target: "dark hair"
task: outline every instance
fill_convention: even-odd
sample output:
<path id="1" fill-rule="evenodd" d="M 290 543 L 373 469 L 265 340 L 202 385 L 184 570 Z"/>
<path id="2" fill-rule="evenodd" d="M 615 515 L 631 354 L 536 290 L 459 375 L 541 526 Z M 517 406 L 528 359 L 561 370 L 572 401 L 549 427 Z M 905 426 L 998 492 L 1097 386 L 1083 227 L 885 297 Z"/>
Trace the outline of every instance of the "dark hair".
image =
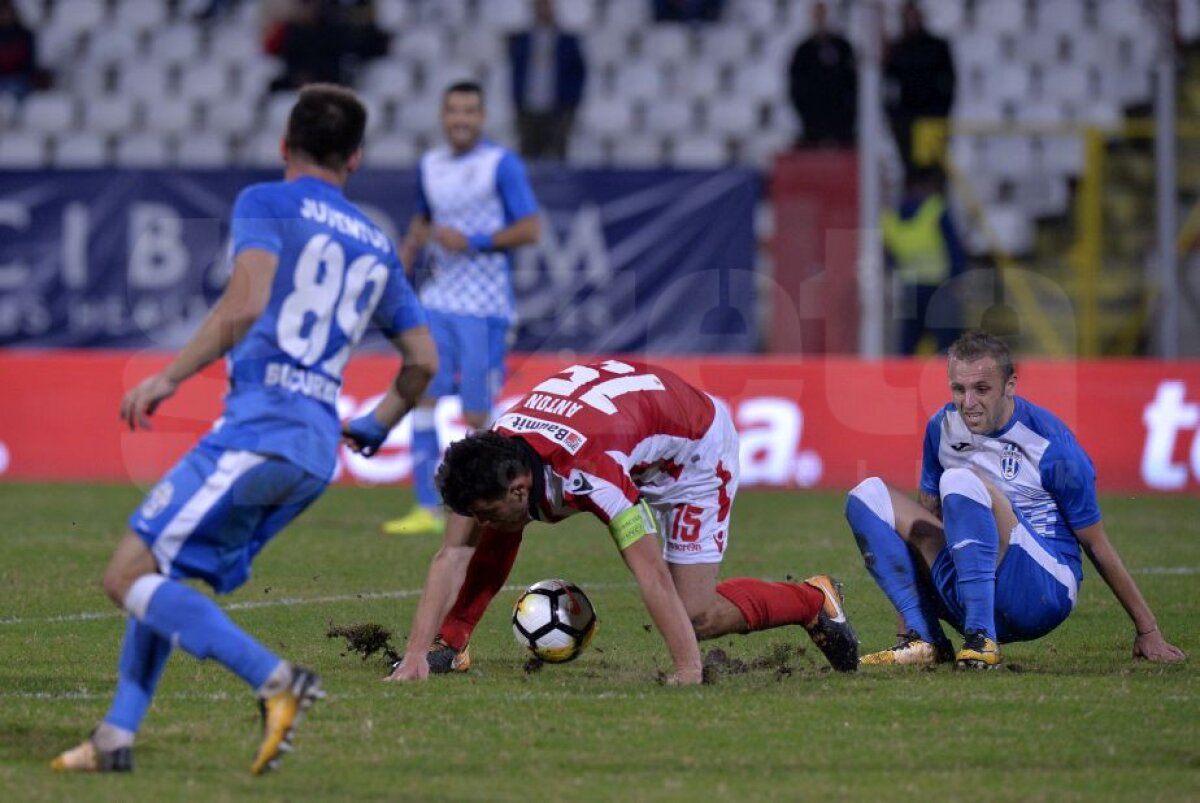
<path id="1" fill-rule="evenodd" d="M 443 91 L 443 102 L 451 93 L 472 93 L 478 95 L 480 99 L 480 105 L 484 107 L 485 95 L 482 85 L 475 81 L 469 80 L 462 80 L 451 84 Z"/>
<path id="2" fill-rule="evenodd" d="M 1010 348 L 1004 340 L 981 329 L 973 329 L 962 334 L 948 349 L 948 359 L 972 362 L 985 357 L 990 357 L 994 359 L 1004 381 L 1008 380 L 1015 374 L 1015 366 Z"/>
<path id="3" fill-rule="evenodd" d="M 453 511 L 462 515 L 471 516 L 470 506 L 476 502 L 492 500 L 501 497 L 514 479 L 532 470 L 524 446 L 515 439 L 490 431 L 473 433 L 449 446 L 436 475 L 436 484 L 446 505 Z"/>
<path id="4" fill-rule="evenodd" d="M 287 124 L 286 141 L 289 150 L 319 166 L 336 170 L 342 169 L 362 144 L 367 120 L 367 111 L 354 92 L 344 87 L 326 83 L 305 85 L 300 91 L 298 100 L 291 110 Z"/>

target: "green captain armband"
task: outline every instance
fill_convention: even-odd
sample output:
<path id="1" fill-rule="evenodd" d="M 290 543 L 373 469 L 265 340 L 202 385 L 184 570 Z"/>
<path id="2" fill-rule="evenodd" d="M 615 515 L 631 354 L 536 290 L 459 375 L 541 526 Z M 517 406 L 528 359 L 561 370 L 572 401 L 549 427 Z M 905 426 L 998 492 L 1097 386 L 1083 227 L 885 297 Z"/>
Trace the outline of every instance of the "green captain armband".
<path id="1" fill-rule="evenodd" d="M 635 505 L 612 519 L 609 525 L 609 531 L 619 550 L 624 551 L 646 535 L 657 534 L 656 521 L 652 512 L 644 500 L 639 500 Z"/>

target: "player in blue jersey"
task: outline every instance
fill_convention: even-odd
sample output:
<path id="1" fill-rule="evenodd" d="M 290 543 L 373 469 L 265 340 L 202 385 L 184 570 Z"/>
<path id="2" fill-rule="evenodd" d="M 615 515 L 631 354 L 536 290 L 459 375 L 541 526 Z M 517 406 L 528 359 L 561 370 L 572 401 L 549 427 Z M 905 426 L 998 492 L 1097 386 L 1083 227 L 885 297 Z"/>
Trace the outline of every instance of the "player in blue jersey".
<path id="1" fill-rule="evenodd" d="M 893 648 L 862 656 L 862 664 L 928 665 L 953 659 L 961 668 L 991 668 L 1001 664 L 1000 643 L 1038 639 L 1058 626 L 1073 611 L 1082 577 L 1081 546 L 1134 623 L 1133 655 L 1156 661 L 1182 661 L 1184 653 L 1163 638 L 1155 618 L 1107 535 L 1096 498 L 1094 466 L 1069 429 L 1051 413 L 1014 394 L 1017 382 L 1011 354 L 1004 341 L 977 330 L 964 334 L 949 349 L 948 373 L 953 400 L 929 420 L 925 440 L 919 504 L 873 477 L 861 482 L 849 495 L 845 514 L 870 572 L 900 615 L 900 641 Z M 947 620 L 966 639 L 955 655 L 938 621 Z"/>
<path id="2" fill-rule="evenodd" d="M 383 533 L 397 535 L 443 532 L 444 522 L 433 476 L 441 455 L 433 412 L 439 397 L 459 394 L 465 423 L 476 431 L 486 427 L 505 375 L 506 340 L 515 314 L 510 275 L 512 249 L 537 242 L 539 232 L 538 208 L 522 162 L 515 154 L 482 136 L 485 117 L 483 90 L 477 83 L 463 82 L 451 85 L 444 91 L 441 118 L 447 143 L 424 154 L 420 162 L 418 209 L 411 222 L 402 246 L 403 263 L 411 268 L 417 250 L 427 247 L 433 273 L 419 290 L 439 352 L 440 370 L 412 417 L 413 485 L 418 504 L 406 515 L 382 524 Z"/>
<path id="3" fill-rule="evenodd" d="M 169 655 L 177 645 L 200 659 L 214 658 L 248 683 L 258 696 L 263 716 L 263 741 L 250 769 L 257 775 L 270 768 L 291 745 L 292 727 L 321 692 L 316 674 L 280 658 L 238 627 L 212 600 L 179 581 L 201 579 L 219 593 L 230 592 L 248 580 L 252 560 L 271 538 L 319 496 L 333 476 L 339 440 L 369 456 L 382 444 L 389 431 L 418 400 L 436 369 L 436 352 L 423 311 L 405 277 L 394 246 L 342 193 L 342 186 L 359 165 L 367 112 L 352 92 L 320 83 L 303 89 L 290 115 L 282 148 L 286 164 L 285 181 L 252 185 L 240 193 L 232 213 L 233 270 L 227 287 L 202 326 L 165 369 L 140 383 L 123 397 L 120 413 L 131 429 L 150 426 L 148 418 L 188 378 L 226 354 L 230 382 L 223 419 L 153 489 L 133 515 L 102 580 L 107 595 L 129 613 L 114 700 L 102 722 L 82 744 L 56 757 L 51 767 L 68 771 L 129 771 L 132 767 L 132 745 Z M 340 426 L 334 404 L 349 353 L 372 319 L 392 340 L 405 360 L 392 386 L 374 411 Z"/>

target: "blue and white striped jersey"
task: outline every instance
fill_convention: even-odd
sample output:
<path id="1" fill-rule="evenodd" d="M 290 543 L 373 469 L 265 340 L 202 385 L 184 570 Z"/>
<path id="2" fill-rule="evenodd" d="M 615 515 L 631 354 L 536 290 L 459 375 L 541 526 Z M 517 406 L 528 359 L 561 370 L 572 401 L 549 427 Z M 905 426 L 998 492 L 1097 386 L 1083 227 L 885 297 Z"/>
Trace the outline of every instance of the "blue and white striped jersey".
<path id="1" fill-rule="evenodd" d="M 331 183 L 305 176 L 293 181 L 256 184 L 244 189 L 235 203 L 231 221 L 233 255 L 252 248 L 269 252 L 279 258 L 267 306 L 252 328 L 227 356 L 230 386 L 221 423 L 205 440 L 218 446 L 283 457 L 317 476 L 329 479 L 334 470 L 341 429 L 335 406 L 346 360 L 372 319 L 389 336 L 427 324 L 427 317 L 406 278 L 392 242 Z"/>
<path id="2" fill-rule="evenodd" d="M 430 150 L 421 158 L 418 208 L 434 225 L 454 228 L 467 236 L 490 235 L 537 211 L 537 205 L 523 164 L 514 153 L 486 139 L 464 154 L 456 155 L 447 145 Z M 421 302 L 430 309 L 463 315 L 512 319 L 515 312 L 510 276 L 512 264 L 509 254 L 500 251 L 451 253 L 431 241 L 429 249 L 433 272 L 420 289 Z"/>
<path id="3" fill-rule="evenodd" d="M 924 448 L 921 488 L 926 494 L 937 495 L 942 471 L 956 467 L 974 468 L 991 481 L 1025 517 L 1037 533 L 1058 543 L 1060 554 L 1079 557 L 1078 543 L 1072 531 L 1094 524 L 1101 519 L 1095 488 L 1095 471 L 1091 460 L 1078 443 L 1069 428 L 1050 412 L 1018 396 L 1011 419 L 1002 430 L 988 435 L 978 435 L 971 433 L 951 402 L 931 418 L 927 426 Z"/>

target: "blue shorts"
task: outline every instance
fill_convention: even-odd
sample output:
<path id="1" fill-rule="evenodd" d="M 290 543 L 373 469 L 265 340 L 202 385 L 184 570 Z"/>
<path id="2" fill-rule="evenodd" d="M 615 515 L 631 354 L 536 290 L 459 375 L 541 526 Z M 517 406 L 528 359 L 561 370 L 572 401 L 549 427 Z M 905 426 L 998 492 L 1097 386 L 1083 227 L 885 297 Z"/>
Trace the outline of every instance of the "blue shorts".
<path id="1" fill-rule="evenodd" d="M 995 619 L 998 642 L 1003 643 L 1033 640 L 1045 635 L 1064 621 L 1073 610 L 1082 573 L 1078 554 L 1062 554 L 1054 542 L 1036 533 L 1020 512 L 1016 510 L 1019 523 L 1010 535 L 1008 547 L 997 569 L 995 599 Z M 955 568 L 948 548 L 943 548 L 937 556 L 931 569 L 932 580 L 942 608 L 943 617 L 957 630 L 962 631 L 965 614 L 957 593 Z"/>
<path id="2" fill-rule="evenodd" d="M 201 441 L 153 488 L 130 518 L 129 526 L 151 549 L 163 574 L 176 579 L 191 578 L 203 580 L 218 593 L 231 592 L 249 579 L 251 561 L 275 534 L 310 505 L 324 490 L 328 482 L 282 459 L 252 452 L 226 449 Z"/>
<path id="3" fill-rule="evenodd" d="M 428 310 L 431 331 L 437 347 L 439 362 L 439 370 L 426 391 L 426 396 L 434 398 L 456 394 L 460 396 L 463 412 L 490 413 L 505 379 L 505 363 L 509 322 L 503 318 L 460 315 L 433 310 Z"/>

